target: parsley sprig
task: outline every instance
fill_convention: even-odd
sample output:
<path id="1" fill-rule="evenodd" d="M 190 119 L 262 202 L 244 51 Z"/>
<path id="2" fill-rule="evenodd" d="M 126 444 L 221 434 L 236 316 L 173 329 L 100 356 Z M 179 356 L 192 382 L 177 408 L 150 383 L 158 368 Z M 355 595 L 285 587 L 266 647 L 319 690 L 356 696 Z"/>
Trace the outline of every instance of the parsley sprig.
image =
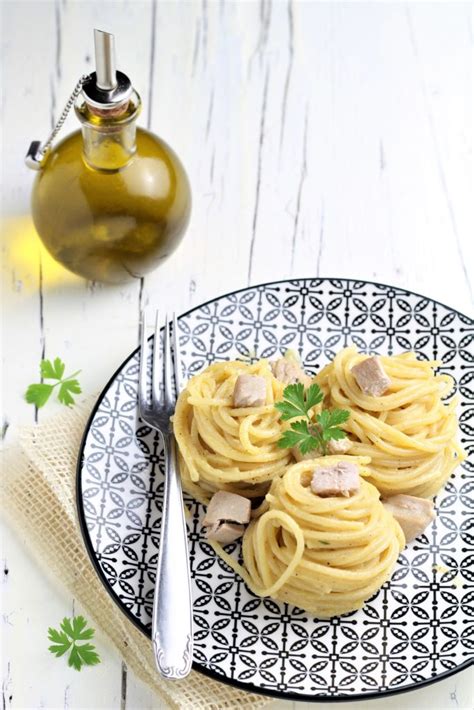
<path id="1" fill-rule="evenodd" d="M 51 360 L 42 360 L 40 364 L 40 374 L 43 379 L 52 380 L 57 380 L 54 384 L 41 383 L 31 384 L 28 388 L 25 394 L 26 401 L 35 405 L 39 408 L 44 406 L 50 397 L 55 387 L 59 386 L 58 395 L 58 400 L 65 405 L 69 406 L 75 403 L 73 395 L 81 393 L 81 388 L 77 379 L 73 379 L 79 374 L 80 370 L 64 378 L 65 366 L 63 361 L 57 356 L 52 363 Z"/>
<path id="2" fill-rule="evenodd" d="M 331 410 L 323 410 L 314 417 L 309 414 L 312 409 L 323 401 L 323 394 L 317 384 L 312 384 L 306 391 L 302 383 L 288 385 L 283 391 L 283 401 L 276 403 L 275 407 L 280 411 L 282 420 L 287 421 L 301 415 L 305 418 L 290 422 L 290 429 L 284 432 L 278 443 L 279 448 L 291 448 L 297 445 L 303 455 L 313 450 L 317 449 L 321 451 L 323 455 L 327 455 L 327 444 L 330 439 L 339 440 L 345 438 L 346 433 L 338 427 L 349 419 L 349 411 L 338 409 Z"/>
<path id="3" fill-rule="evenodd" d="M 72 619 L 65 617 L 60 625 L 60 630 L 52 628 L 48 628 L 48 639 L 54 643 L 49 648 L 50 652 L 59 657 L 70 651 L 68 661 L 68 665 L 79 671 L 83 665 L 95 665 L 100 663 L 100 658 L 92 644 L 88 643 L 77 643 L 80 641 L 89 641 L 94 635 L 94 629 L 87 627 L 87 621 L 81 616 L 75 616 Z"/>

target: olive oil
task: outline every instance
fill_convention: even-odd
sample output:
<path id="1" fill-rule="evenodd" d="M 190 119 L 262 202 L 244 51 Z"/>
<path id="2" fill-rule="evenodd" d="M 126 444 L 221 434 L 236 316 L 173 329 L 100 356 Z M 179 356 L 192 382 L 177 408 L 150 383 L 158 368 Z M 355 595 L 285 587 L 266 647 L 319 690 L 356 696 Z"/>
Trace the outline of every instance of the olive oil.
<path id="1" fill-rule="evenodd" d="M 70 270 L 88 279 L 111 283 L 119 283 L 142 276 L 154 269 L 175 250 L 182 238 L 189 221 L 191 208 L 191 193 L 187 175 L 178 157 L 165 142 L 150 132 L 136 126 L 136 120 L 141 108 L 140 98 L 134 90 L 119 83 L 116 100 L 110 100 L 114 90 L 102 90 L 94 73 L 83 87 L 83 94 L 75 104 L 76 114 L 82 124 L 82 131 L 76 131 L 46 153 L 34 184 L 32 199 L 33 220 L 41 239 L 54 258 Z M 100 102 L 103 92 L 106 100 Z"/>

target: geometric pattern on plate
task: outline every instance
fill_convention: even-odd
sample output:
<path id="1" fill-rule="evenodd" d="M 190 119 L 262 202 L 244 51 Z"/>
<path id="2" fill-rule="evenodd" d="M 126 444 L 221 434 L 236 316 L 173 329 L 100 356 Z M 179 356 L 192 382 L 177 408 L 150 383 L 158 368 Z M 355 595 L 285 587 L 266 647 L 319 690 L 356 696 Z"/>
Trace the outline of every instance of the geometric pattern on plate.
<path id="1" fill-rule="evenodd" d="M 317 372 L 343 347 L 354 343 L 361 352 L 391 354 L 413 349 L 421 359 L 442 359 L 441 371 L 453 376 L 459 398 L 460 439 L 471 458 L 457 469 L 435 501 L 437 516 L 433 525 L 401 554 L 391 580 L 360 610 L 329 621 L 318 620 L 298 608 L 254 596 L 205 541 L 202 526 L 204 507 L 187 497 L 190 513 L 188 528 L 194 607 L 194 668 L 253 691 L 307 700 L 316 695 L 326 698 L 372 696 L 412 688 L 450 673 L 472 661 L 474 653 L 474 393 L 474 321 L 444 305 L 398 288 L 362 281 L 331 279 L 305 279 L 265 284 L 223 296 L 190 311 L 178 320 L 183 375 L 188 378 L 213 362 L 231 359 L 275 358 L 290 348 L 298 351 L 308 371 Z M 125 613 L 149 635 L 163 496 L 163 457 L 159 435 L 137 419 L 137 395 L 139 356 L 136 351 L 117 371 L 99 399 L 84 438 L 78 470 L 79 513 L 88 550 L 104 584 Z M 238 557 L 241 548 L 238 541 L 228 547 Z"/>

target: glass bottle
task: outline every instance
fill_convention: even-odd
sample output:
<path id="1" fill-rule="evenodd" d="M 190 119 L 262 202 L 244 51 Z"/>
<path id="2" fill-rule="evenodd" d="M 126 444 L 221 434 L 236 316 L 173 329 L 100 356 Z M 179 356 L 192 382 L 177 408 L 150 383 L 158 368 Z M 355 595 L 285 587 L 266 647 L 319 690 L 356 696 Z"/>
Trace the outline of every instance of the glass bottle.
<path id="1" fill-rule="evenodd" d="M 88 279 L 111 283 L 119 283 L 143 276 L 155 268 L 175 250 L 182 238 L 189 221 L 191 208 L 191 192 L 185 169 L 172 149 L 156 135 L 135 125 L 141 108 L 141 101 L 126 75 L 114 69 L 113 35 L 95 30 L 96 71 L 84 80 L 74 109 L 83 129 L 71 134 L 46 153 L 38 164 L 39 170 L 33 187 L 32 202 L 33 221 L 40 237 L 52 256 L 71 271 Z"/>

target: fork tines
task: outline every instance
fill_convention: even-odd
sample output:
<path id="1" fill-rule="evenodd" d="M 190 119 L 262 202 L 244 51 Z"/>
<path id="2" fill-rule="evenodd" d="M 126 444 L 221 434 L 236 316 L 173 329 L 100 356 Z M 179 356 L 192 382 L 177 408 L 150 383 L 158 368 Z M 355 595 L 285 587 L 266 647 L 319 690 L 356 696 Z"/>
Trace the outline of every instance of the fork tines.
<path id="1" fill-rule="evenodd" d="M 159 314 L 158 310 L 156 311 L 151 370 L 151 402 L 149 401 L 148 376 L 147 365 L 150 354 L 150 348 L 147 336 L 147 322 L 145 309 L 141 312 L 140 335 L 141 346 L 138 397 L 140 417 L 146 421 L 150 417 L 161 420 L 159 425 L 168 428 L 169 418 L 173 413 L 177 395 L 180 390 L 179 351 L 179 343 L 177 321 L 176 314 L 172 318 L 173 345 L 171 349 L 170 327 L 171 324 L 166 314 L 163 338 L 163 365 L 161 365 L 160 350 L 161 352 L 160 339 Z"/>

